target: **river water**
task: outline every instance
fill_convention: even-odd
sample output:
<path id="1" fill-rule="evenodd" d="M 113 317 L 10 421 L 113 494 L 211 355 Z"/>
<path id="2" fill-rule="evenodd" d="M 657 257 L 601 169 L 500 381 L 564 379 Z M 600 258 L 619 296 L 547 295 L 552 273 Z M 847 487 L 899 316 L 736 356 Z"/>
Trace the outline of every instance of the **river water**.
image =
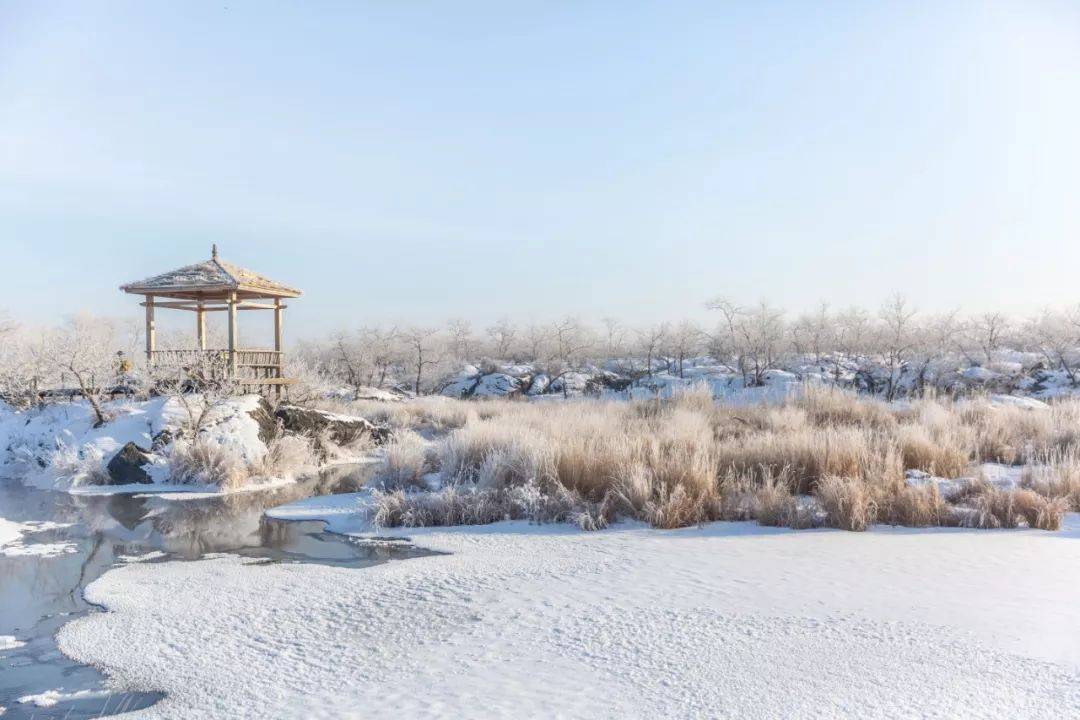
<path id="1" fill-rule="evenodd" d="M 161 699 L 161 693 L 115 691 L 97 669 L 76 663 L 59 652 L 54 637 L 59 627 L 83 614 L 101 610 L 83 600 L 83 588 L 110 569 L 135 558 L 145 562 L 196 561 L 210 553 L 230 553 L 252 558 L 254 562 L 287 562 L 320 563 L 360 568 L 395 559 L 428 554 L 404 542 L 362 541 L 323 531 L 322 523 L 271 521 L 262 516 L 266 509 L 306 497 L 357 491 L 370 477 L 373 464 L 332 467 L 317 476 L 265 490 L 211 496 L 176 493 L 90 496 L 31 489 L 12 479 L 0 479 L 0 518 L 30 525 L 36 530 L 24 535 L 20 543 L 0 549 L 0 704 L 2 720 L 21 718 L 98 718 L 147 707 Z"/>

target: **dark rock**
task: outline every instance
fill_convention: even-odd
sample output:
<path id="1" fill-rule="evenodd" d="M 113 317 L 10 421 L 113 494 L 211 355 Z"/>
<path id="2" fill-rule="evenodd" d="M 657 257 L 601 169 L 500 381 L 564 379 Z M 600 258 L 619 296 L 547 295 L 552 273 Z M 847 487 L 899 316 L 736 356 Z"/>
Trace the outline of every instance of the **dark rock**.
<path id="1" fill-rule="evenodd" d="M 317 437 L 327 431 L 331 441 L 338 445 L 348 445 L 367 435 L 377 444 L 384 442 L 389 436 L 389 429 L 378 426 L 361 417 L 339 415 L 319 410 L 291 405 L 282 405 L 277 409 L 275 416 L 285 430 L 291 433 Z"/>
<path id="2" fill-rule="evenodd" d="M 605 390 L 618 391 L 620 392 L 625 390 L 633 383 L 630 378 L 623 377 L 611 371 L 605 371 L 594 375 L 586 380 L 584 393 L 590 395 L 599 395 Z"/>
<path id="3" fill-rule="evenodd" d="M 144 465 L 150 463 L 151 459 L 148 451 L 138 446 L 133 442 L 129 442 L 108 462 L 107 469 L 109 478 L 106 484 L 113 485 L 138 484 L 150 484 L 152 480 L 147 472 L 143 469 Z"/>
<path id="4" fill-rule="evenodd" d="M 173 442 L 174 436 L 172 432 L 167 427 L 153 436 L 152 441 L 151 450 L 156 452 L 164 448 Z"/>
<path id="5" fill-rule="evenodd" d="M 248 414 L 255 420 L 259 427 L 258 436 L 263 443 L 268 443 L 275 439 L 280 433 L 279 420 L 269 402 L 265 397 L 260 397 L 258 406 Z"/>

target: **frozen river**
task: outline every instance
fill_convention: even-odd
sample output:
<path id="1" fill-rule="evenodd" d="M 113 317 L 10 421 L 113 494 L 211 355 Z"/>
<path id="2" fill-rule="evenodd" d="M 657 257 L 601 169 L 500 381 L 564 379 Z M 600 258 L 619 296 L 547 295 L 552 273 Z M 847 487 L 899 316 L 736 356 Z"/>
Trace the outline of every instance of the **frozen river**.
<path id="1" fill-rule="evenodd" d="M 159 563 L 165 560 L 195 560 L 218 554 L 241 556 L 251 563 L 314 563 L 355 568 L 377 564 L 388 559 L 425 554 L 406 543 L 359 541 L 323 531 L 322 523 L 263 520 L 265 509 L 312 495 L 354 492 L 368 479 L 372 465 L 337 466 L 314 478 L 265 490 L 213 496 L 202 494 L 75 495 L 27 488 L 14 479 L 0 480 L 0 519 L 10 539 L 0 547 L 0 703 L 4 718 L 95 718 L 147 707 L 164 697 L 160 692 L 113 692 L 98 669 L 71 661 L 58 650 L 54 637 L 59 628 L 74 618 L 99 609 L 84 600 L 83 588 L 112 568 L 134 562 Z"/>

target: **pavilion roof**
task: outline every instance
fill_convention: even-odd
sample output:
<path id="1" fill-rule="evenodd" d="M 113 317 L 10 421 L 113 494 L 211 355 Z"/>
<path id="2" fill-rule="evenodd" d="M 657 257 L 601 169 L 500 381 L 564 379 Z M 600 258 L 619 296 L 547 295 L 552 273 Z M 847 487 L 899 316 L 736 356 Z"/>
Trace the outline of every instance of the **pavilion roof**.
<path id="1" fill-rule="evenodd" d="M 250 296 L 277 297 L 297 297 L 301 295 L 301 291 L 269 279 L 262 275 L 219 259 L 215 246 L 211 260 L 186 266 L 139 281 L 120 286 L 124 292 L 135 294 L 171 296 L 213 296 L 233 291 Z"/>

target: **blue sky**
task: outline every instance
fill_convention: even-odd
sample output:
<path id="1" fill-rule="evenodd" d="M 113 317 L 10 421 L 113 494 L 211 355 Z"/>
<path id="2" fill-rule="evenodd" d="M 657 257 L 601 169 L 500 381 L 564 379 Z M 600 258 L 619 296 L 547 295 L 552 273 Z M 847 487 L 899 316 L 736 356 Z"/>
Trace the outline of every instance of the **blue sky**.
<path id="1" fill-rule="evenodd" d="M 750 303 L 765 297 L 795 312 L 820 300 L 873 307 L 898 290 L 924 309 L 1027 311 L 1080 299 L 1080 10 L 1075 4 L 1050 2 L 832 3 L 247 3 L 221 3 L 0 3 L 0 245 L 6 265 L 0 307 L 29 322 L 46 322 L 76 310 L 135 317 L 139 309 L 116 289 L 120 283 L 205 258 L 216 241 L 224 257 L 306 290 L 290 311 L 293 337 L 374 322 L 434 322 L 465 315 L 482 324 L 503 314 L 541 321 L 568 313 L 639 320 L 705 318 L 702 301 L 721 293 Z"/>

